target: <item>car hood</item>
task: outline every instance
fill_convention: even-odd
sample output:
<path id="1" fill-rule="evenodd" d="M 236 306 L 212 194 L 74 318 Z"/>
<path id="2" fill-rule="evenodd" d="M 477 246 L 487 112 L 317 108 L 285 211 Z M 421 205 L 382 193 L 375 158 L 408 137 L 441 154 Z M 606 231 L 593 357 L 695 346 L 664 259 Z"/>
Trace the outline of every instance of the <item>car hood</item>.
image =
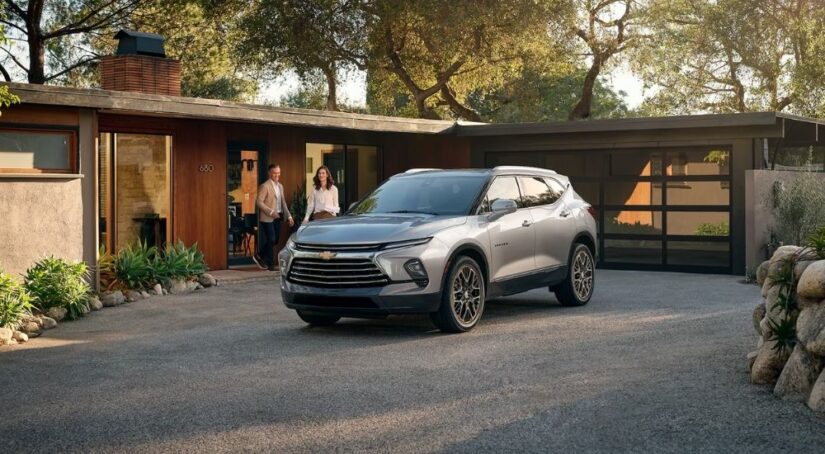
<path id="1" fill-rule="evenodd" d="M 373 215 L 343 216 L 331 219 L 315 221 L 301 227 L 293 238 L 295 242 L 313 244 L 366 244 L 408 240 L 428 237 L 443 229 L 462 224 L 466 222 L 466 216 L 454 216 L 408 215 Z"/>

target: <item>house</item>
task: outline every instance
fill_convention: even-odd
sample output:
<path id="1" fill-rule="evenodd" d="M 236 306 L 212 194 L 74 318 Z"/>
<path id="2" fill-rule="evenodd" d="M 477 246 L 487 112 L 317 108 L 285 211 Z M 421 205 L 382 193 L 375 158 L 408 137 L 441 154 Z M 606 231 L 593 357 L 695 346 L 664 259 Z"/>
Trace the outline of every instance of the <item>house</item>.
<path id="1" fill-rule="evenodd" d="M 747 186 L 758 169 L 798 166 L 799 156 L 812 154 L 820 171 L 825 157 L 825 122 L 773 112 L 522 124 L 474 124 L 295 109 L 180 97 L 180 63 L 159 54 L 156 45 L 125 45 L 101 62 L 101 89 L 82 89 L 11 83 L 9 87 L 23 102 L 3 110 L 0 120 L 0 203 L 5 217 L 0 225 L 0 267 L 18 274 L 45 253 L 95 263 L 101 247 L 111 251 L 141 239 L 155 245 L 170 241 L 198 242 L 211 269 L 223 269 L 248 262 L 255 239 L 255 194 L 269 164 L 279 163 L 288 197 L 302 196 L 317 166 L 327 164 L 339 185 L 343 209 L 395 173 L 414 167 L 488 167 L 507 164 L 546 167 L 570 176 L 577 191 L 597 208 L 601 267 L 742 274 L 764 255 L 748 230 L 753 223 L 754 189 Z M 155 35 L 125 34 L 120 39 L 161 39 Z"/>

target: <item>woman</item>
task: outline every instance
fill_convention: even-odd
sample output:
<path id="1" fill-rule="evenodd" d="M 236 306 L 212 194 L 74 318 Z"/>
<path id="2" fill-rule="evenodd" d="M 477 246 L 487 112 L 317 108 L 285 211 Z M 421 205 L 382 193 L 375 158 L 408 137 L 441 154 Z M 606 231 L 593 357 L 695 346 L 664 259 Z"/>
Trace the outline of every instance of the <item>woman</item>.
<path id="1" fill-rule="evenodd" d="M 314 220 L 330 218 L 336 216 L 340 211 L 338 199 L 338 192 L 328 168 L 322 165 L 316 170 L 316 174 L 313 178 L 314 186 L 314 190 L 307 196 L 307 208 L 303 222 L 307 223 L 310 219 Z"/>

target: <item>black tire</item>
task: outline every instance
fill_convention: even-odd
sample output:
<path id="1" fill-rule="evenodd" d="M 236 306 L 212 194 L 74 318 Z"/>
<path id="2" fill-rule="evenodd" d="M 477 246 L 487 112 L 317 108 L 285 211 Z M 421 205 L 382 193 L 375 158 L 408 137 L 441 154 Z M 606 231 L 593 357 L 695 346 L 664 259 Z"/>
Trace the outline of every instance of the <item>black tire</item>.
<path id="1" fill-rule="evenodd" d="M 444 284 L 441 303 L 438 310 L 430 314 L 431 319 L 435 326 L 444 332 L 457 333 L 469 331 L 475 327 L 483 314 L 486 292 L 486 286 L 483 273 L 475 260 L 465 255 L 457 258 L 451 267 Z"/>
<path id="2" fill-rule="evenodd" d="M 335 324 L 342 317 L 333 315 L 324 315 L 313 313 L 309 313 L 297 310 L 297 314 L 303 321 L 312 326 L 329 326 Z"/>
<path id="3" fill-rule="evenodd" d="M 557 285 L 550 288 L 555 294 L 561 305 L 566 306 L 582 306 L 587 304 L 590 300 L 592 296 L 595 283 L 595 263 L 592 252 L 586 245 L 576 242 L 573 246 L 568 265 L 568 274 L 564 281 Z"/>

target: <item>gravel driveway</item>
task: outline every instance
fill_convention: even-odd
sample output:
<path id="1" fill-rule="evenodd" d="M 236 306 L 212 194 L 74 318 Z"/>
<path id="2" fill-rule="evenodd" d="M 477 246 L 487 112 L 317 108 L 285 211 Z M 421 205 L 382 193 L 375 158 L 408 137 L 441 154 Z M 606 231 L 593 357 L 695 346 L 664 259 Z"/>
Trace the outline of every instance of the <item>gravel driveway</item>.
<path id="1" fill-rule="evenodd" d="M 443 335 L 433 331 L 426 317 L 396 317 L 375 321 L 346 320 L 331 328 L 309 328 L 281 304 L 273 281 L 222 287 L 189 295 L 153 299 L 105 310 L 79 321 L 67 323 L 22 346 L 0 349 L 0 452 L 46 451 L 246 451 L 301 452 L 312 451 L 477 452 L 482 451 L 587 452 L 824 452 L 825 418 L 817 418 L 803 404 L 782 402 L 766 388 L 748 385 L 745 355 L 756 343 L 749 315 L 760 297 L 757 287 L 739 283 L 735 277 L 662 273 L 599 271 L 595 297 L 583 308 L 561 308 L 547 292 L 535 291 L 489 302 L 480 326 L 466 335 Z"/>

